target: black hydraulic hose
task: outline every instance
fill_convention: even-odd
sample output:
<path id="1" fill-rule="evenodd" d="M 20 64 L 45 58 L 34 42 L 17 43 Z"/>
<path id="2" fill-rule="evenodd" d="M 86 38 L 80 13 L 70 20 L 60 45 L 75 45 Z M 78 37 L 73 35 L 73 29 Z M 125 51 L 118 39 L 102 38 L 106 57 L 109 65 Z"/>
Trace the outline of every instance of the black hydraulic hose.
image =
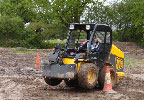
<path id="1" fill-rule="evenodd" d="M 70 31 L 67 37 L 67 39 L 64 49 L 64 54 L 66 54 L 67 48 L 70 41 L 71 35 L 72 35 L 72 31 Z"/>
<path id="2" fill-rule="evenodd" d="M 71 37 L 72 31 L 70 31 L 67 37 L 67 40 L 64 48 L 64 52 L 62 54 L 60 49 L 59 47 L 58 54 L 59 56 L 58 61 L 59 65 L 62 65 L 62 57 L 66 55 L 67 48 Z"/>

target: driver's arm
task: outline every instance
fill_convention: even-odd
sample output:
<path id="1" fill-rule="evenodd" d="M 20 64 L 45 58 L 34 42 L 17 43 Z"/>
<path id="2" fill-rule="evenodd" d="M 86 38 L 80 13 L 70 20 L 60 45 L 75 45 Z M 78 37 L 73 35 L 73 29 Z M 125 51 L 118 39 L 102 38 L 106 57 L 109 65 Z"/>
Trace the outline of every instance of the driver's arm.
<path id="1" fill-rule="evenodd" d="M 80 51 L 86 48 L 87 48 L 87 41 L 84 41 L 79 48 L 78 52 L 79 51 Z"/>

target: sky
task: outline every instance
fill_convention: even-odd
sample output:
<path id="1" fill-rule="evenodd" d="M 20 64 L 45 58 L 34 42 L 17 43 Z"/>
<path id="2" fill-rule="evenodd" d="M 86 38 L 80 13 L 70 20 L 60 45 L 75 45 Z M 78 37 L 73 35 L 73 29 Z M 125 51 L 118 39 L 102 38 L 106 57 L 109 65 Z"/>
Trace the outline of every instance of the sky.
<path id="1" fill-rule="evenodd" d="M 108 2 L 104 3 L 107 5 L 115 1 L 122 1 L 120 0 L 105 0 Z M 102 1 L 104 0 L 99 0 Z"/>
<path id="2" fill-rule="evenodd" d="M 116 0 L 107 0 L 108 2 L 112 2 Z"/>

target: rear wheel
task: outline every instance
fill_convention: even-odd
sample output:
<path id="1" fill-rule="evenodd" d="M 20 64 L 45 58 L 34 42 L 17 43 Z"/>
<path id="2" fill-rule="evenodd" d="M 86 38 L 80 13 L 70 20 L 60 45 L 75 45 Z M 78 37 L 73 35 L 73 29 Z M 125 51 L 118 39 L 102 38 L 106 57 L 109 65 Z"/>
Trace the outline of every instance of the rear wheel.
<path id="1" fill-rule="evenodd" d="M 55 86 L 61 83 L 62 80 L 54 78 L 52 78 L 44 77 L 45 82 L 49 85 L 54 86 Z"/>
<path id="2" fill-rule="evenodd" d="M 78 80 L 79 86 L 85 89 L 91 89 L 95 87 L 97 83 L 98 73 L 98 68 L 95 64 L 91 63 L 86 63 L 82 65 L 79 70 L 78 75 Z"/>
<path id="3" fill-rule="evenodd" d="M 103 89 L 105 80 L 106 69 L 106 65 L 105 67 L 103 67 L 100 71 L 98 80 L 99 88 L 102 89 Z M 117 80 L 116 74 L 112 66 L 109 66 L 110 70 L 110 74 L 112 85 L 113 88 L 116 84 L 116 78 Z"/>

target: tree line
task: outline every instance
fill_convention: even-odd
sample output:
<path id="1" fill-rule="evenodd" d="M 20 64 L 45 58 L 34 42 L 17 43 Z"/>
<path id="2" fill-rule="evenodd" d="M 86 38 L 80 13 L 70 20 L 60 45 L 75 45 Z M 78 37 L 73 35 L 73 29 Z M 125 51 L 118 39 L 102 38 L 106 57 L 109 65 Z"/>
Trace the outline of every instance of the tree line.
<path id="1" fill-rule="evenodd" d="M 106 24 L 113 28 L 113 40 L 120 41 L 132 41 L 136 42 L 144 47 L 144 1 L 142 0 L 118 0 L 114 2 L 107 4 L 107 0 L 100 1 L 98 0 L 0 0 L 0 46 L 7 47 L 15 47 L 20 46 L 30 48 L 48 48 L 52 45 L 46 40 L 60 39 L 62 40 L 66 38 L 68 30 L 69 23 L 97 23 Z"/>

